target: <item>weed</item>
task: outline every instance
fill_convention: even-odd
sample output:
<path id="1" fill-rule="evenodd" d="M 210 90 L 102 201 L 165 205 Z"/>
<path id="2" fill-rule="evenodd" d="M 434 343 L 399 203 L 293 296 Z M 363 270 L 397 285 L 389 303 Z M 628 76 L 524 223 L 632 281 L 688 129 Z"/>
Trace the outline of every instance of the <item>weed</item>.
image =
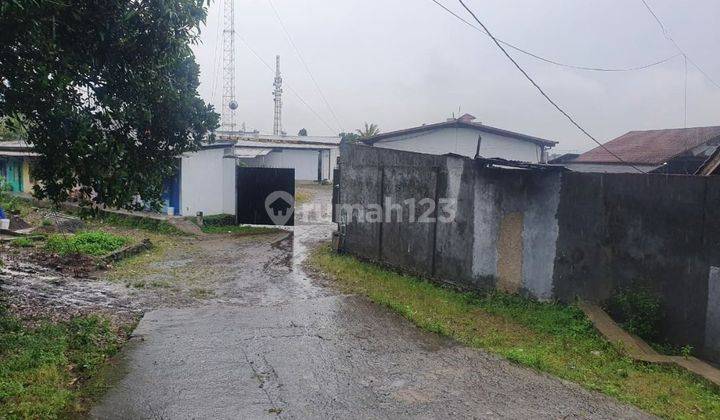
<path id="1" fill-rule="evenodd" d="M 680 352 L 681 356 L 687 359 L 688 358 L 692 356 L 693 352 L 693 346 L 689 345 L 684 345 L 686 346 L 681 347 Z"/>
<path id="2" fill-rule="evenodd" d="M 64 255 L 79 253 L 94 256 L 100 256 L 105 255 L 120 248 L 128 242 L 127 238 L 114 235 L 109 233 L 97 231 L 87 231 L 71 235 L 55 234 L 48 237 L 45 247 L 49 251 Z"/>
<path id="3" fill-rule="evenodd" d="M 636 290 L 623 290 L 611 297 L 607 303 L 608 311 L 612 317 L 616 319 L 630 332 L 648 341 L 655 341 L 658 337 L 658 333 L 662 316 L 662 303 L 660 299 L 649 291 L 642 289 Z"/>
<path id="4" fill-rule="evenodd" d="M 228 226 L 235 225 L 235 216 L 230 214 L 221 214 L 219 215 L 215 215 L 205 216 L 203 219 L 203 225 L 208 227 L 213 226 Z"/>
<path id="5" fill-rule="evenodd" d="M 82 218 L 104 223 L 118 227 L 132 229 L 140 229 L 161 234 L 183 236 L 187 234 L 178 229 L 165 220 L 137 216 L 98 211 L 81 210 L 79 213 Z"/>
<path id="6" fill-rule="evenodd" d="M 79 402 L 82 389 L 76 385 L 93 376 L 109 356 L 116 353 L 122 340 L 119 334 L 111 328 L 107 320 L 93 316 L 78 317 L 66 323 L 56 324 L 46 322 L 34 328 L 26 328 L 0 308 L 0 418 L 44 418 L 73 417 L 72 411 L 86 409 Z"/>
<path id="7" fill-rule="evenodd" d="M 20 237 L 11 241 L 10 245 L 13 247 L 33 247 L 33 241 L 29 238 L 24 237 Z"/>

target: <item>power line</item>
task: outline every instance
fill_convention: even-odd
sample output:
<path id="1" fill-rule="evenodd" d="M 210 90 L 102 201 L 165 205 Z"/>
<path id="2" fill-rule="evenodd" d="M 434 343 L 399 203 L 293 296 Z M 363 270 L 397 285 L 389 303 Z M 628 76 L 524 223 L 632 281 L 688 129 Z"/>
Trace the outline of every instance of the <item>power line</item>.
<path id="1" fill-rule="evenodd" d="M 552 99 L 542 89 L 517 62 L 507 51 L 499 41 L 477 17 L 473 11 L 465 4 L 463 0 L 457 0 L 482 28 L 503 53 L 514 65 L 532 84 L 548 102 L 552 105 L 561 113 L 576 127 L 584 134 L 603 149 L 619 161 L 635 169 L 641 173 L 645 173 L 644 171 L 632 164 L 626 162 L 616 154 L 611 151 L 594 137 L 578 123 Z"/>
<path id="2" fill-rule="evenodd" d="M 336 131 L 300 96 L 298 92 L 285 82 L 285 86 L 307 107 L 331 132 Z M 256 52 L 242 36 L 238 34 L 238 38 L 255 57 L 267 68 L 272 72 L 275 72 L 273 68 Z"/>
<path id="3" fill-rule="evenodd" d="M 652 9 L 646 0 L 641 0 L 645 7 L 652 16 L 659 26 L 664 35 L 685 58 L 692 65 L 699 71 L 711 82 L 717 87 L 720 88 L 720 84 L 708 75 L 698 64 L 693 61 L 677 43 L 672 37 L 667 30 L 665 26 L 659 18 L 658 16 Z"/>
<path id="4" fill-rule="evenodd" d="M 287 38 L 311 79 L 314 85 L 326 106 L 331 112 L 332 116 L 341 132 L 344 132 L 342 125 L 336 115 L 333 108 L 330 104 L 323 92 L 300 51 L 283 22 L 278 11 L 271 0 L 267 0 L 273 11 L 275 16 Z"/>
<path id="5" fill-rule="evenodd" d="M 608 68 L 574 65 L 560 62 L 539 55 L 502 40 L 498 38 L 497 41 L 505 46 L 523 54 L 544 62 L 562 67 L 585 71 L 608 72 L 624 72 L 642 70 L 667 62 L 681 55 L 682 54 L 676 54 L 655 62 L 634 67 L 620 68 Z M 434 3 L 456 18 L 472 28 L 488 36 L 488 34 L 480 28 L 465 19 L 441 3 L 437 0 L 430 0 Z"/>

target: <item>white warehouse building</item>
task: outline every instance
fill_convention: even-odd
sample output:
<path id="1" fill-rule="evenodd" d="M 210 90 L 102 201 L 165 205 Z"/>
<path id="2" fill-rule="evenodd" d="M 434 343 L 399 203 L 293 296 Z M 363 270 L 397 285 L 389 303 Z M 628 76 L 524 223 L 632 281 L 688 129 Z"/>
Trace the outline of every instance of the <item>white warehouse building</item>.
<path id="1" fill-rule="evenodd" d="M 229 135 L 220 131 L 217 135 L 218 142 L 203 145 L 198 151 L 186 153 L 179 159 L 178 170 L 172 178 L 166 180 L 163 196 L 165 203 L 165 213 L 171 208 L 174 215 L 193 216 L 198 212 L 202 212 L 206 215 L 227 214 L 235 214 L 236 201 L 236 166 L 280 168 L 294 168 L 296 182 L 319 182 L 332 181 L 339 152 L 340 137 L 294 136 L 272 136 L 255 133 L 241 133 Z"/>
<path id="2" fill-rule="evenodd" d="M 472 122 L 476 118 L 471 115 L 466 114 L 456 119 L 449 119 L 443 123 L 428 124 L 412 128 L 379 134 L 363 141 L 366 144 L 378 147 L 423 153 L 441 155 L 451 153 L 471 157 L 478 155 L 485 158 L 497 158 L 534 163 L 547 163 L 547 150 L 555 146 L 557 142 Z"/>

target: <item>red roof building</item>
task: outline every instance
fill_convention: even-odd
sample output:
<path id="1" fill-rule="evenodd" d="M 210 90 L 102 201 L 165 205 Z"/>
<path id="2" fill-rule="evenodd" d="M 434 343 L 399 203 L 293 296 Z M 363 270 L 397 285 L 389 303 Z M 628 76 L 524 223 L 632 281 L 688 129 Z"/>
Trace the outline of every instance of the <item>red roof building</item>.
<path id="1" fill-rule="evenodd" d="M 697 169 L 717 148 L 720 143 L 720 126 L 637 131 L 632 131 L 604 144 L 604 148 L 599 146 L 581 155 L 575 159 L 565 164 L 569 169 L 586 172 L 638 172 L 633 166 L 649 172 L 693 174 Z"/>

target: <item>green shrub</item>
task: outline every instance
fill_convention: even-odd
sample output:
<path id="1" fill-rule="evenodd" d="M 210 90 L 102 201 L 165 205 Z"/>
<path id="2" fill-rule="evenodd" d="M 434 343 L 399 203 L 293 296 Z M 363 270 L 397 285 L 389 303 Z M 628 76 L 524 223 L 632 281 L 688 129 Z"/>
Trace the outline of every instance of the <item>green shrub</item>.
<path id="1" fill-rule="evenodd" d="M 13 240 L 10 244 L 13 247 L 32 247 L 34 242 L 30 239 L 25 237 L 21 237 Z"/>
<path id="2" fill-rule="evenodd" d="M 203 219 L 204 226 L 210 227 L 221 226 L 230 226 L 235 225 L 235 216 L 228 214 L 222 214 L 218 215 L 205 216 Z"/>
<path id="3" fill-rule="evenodd" d="M 78 253 L 94 256 L 102 256 L 118 249 L 127 243 L 129 239 L 104 232 L 94 231 L 88 231 L 70 235 L 55 234 L 48 237 L 46 244 L 46 249 L 53 252 L 63 255 Z"/>
<path id="4" fill-rule="evenodd" d="M 9 182 L 2 176 L 0 176 L 0 206 L 7 214 L 11 214 L 16 213 L 20 210 L 20 203 L 18 198 L 10 194 L 11 188 Z"/>
<path id="5" fill-rule="evenodd" d="M 607 308 L 611 316 L 619 322 L 628 331 L 648 341 L 653 341 L 657 340 L 661 319 L 662 321 L 662 302 L 657 296 L 644 289 L 639 289 L 635 290 L 623 290 L 611 297 L 607 304 Z"/>

